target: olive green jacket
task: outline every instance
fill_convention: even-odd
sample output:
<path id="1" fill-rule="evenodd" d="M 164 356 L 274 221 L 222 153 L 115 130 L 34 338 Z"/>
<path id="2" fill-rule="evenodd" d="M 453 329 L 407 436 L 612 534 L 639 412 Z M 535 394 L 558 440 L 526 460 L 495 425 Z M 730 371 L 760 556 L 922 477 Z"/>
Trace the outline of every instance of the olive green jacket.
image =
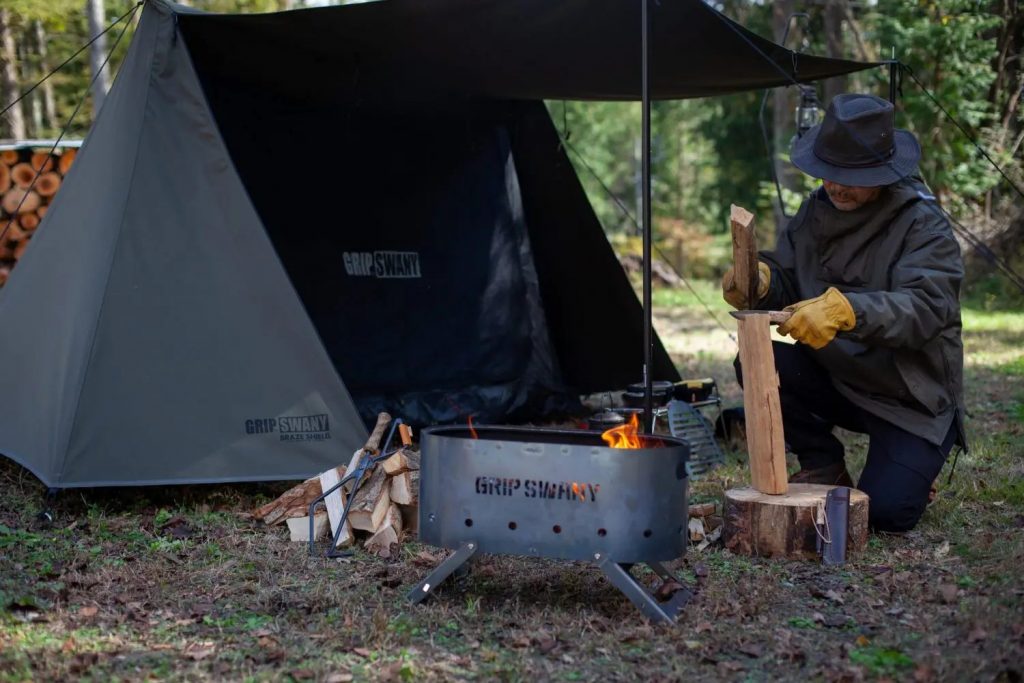
<path id="1" fill-rule="evenodd" d="M 960 445 L 966 447 L 963 431 L 963 352 L 959 292 L 963 271 L 961 253 L 949 224 L 923 182 L 913 177 L 884 188 L 877 200 L 848 213 L 834 208 L 822 187 L 813 193 L 779 235 L 775 249 L 762 251 L 760 257 L 772 270 L 769 292 L 757 307 L 777 309 L 821 294 L 832 285 L 845 294 L 857 318 L 853 330 L 839 333 L 833 342 L 812 354 L 829 372 L 838 391 L 860 408 L 935 444 L 941 444 L 955 422 Z"/>

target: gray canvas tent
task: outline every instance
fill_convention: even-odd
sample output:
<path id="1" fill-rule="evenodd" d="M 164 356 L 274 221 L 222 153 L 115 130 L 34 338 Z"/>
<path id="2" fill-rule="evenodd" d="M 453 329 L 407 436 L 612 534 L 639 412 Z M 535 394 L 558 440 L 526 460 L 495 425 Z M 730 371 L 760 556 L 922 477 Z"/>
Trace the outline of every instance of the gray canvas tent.
<path id="1" fill-rule="evenodd" d="M 400 0 L 263 15 L 207 15 L 160 0 L 149 0 L 117 79 L 60 193 L 0 297 L 0 449 L 53 487 L 299 479 L 348 459 L 365 438 L 365 421 L 382 408 L 429 423 L 477 415 L 489 419 L 536 417 L 567 406 L 578 393 L 616 388 L 641 377 L 641 310 L 579 185 L 541 100 L 545 98 L 635 99 L 639 93 L 639 3 L 584 0 Z M 654 12 L 654 94 L 662 98 L 689 97 L 785 84 L 790 73 L 804 81 L 853 71 L 870 65 L 795 55 L 745 31 L 697 0 L 663 0 Z M 655 360 L 657 378 L 679 378 L 659 343 Z M 317 202 L 295 202 L 301 190 Z"/>

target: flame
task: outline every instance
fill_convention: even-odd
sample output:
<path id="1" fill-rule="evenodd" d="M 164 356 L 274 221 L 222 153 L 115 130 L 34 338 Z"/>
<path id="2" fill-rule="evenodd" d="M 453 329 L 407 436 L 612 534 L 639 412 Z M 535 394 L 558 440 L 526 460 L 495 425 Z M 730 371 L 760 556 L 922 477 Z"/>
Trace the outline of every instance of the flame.
<path id="1" fill-rule="evenodd" d="M 469 416 L 467 420 L 468 424 L 469 430 L 473 439 L 477 439 L 479 438 L 477 433 L 473 426 L 472 420 L 472 416 Z"/>
<path id="2" fill-rule="evenodd" d="M 637 414 L 633 413 L 629 422 L 614 428 L 612 428 L 602 433 L 602 438 L 611 448 L 628 449 L 642 449 L 641 441 L 638 436 L 639 424 Z"/>
<path id="3" fill-rule="evenodd" d="M 576 482 L 572 482 L 572 491 L 580 500 L 585 502 L 586 499 L 584 486 L 583 488 Z"/>

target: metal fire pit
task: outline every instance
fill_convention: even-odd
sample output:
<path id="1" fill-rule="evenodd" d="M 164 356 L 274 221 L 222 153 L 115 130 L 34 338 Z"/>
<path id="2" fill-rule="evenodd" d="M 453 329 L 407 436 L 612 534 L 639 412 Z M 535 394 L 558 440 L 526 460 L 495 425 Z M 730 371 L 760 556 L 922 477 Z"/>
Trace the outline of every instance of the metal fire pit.
<path id="1" fill-rule="evenodd" d="M 640 437 L 642 449 L 614 449 L 605 445 L 598 431 L 567 431 L 479 426 L 476 439 L 466 427 L 436 427 L 423 430 L 421 437 L 419 532 L 421 541 L 457 551 L 414 588 L 409 597 L 414 603 L 424 600 L 448 577 L 477 553 L 522 555 L 594 562 L 632 602 L 654 621 L 672 622 L 690 597 L 688 589 L 677 590 L 667 601 L 660 601 L 631 575 L 633 564 L 646 563 L 663 581 L 678 580 L 660 564 L 683 555 L 686 541 L 688 447 L 684 441 L 668 436 Z"/>

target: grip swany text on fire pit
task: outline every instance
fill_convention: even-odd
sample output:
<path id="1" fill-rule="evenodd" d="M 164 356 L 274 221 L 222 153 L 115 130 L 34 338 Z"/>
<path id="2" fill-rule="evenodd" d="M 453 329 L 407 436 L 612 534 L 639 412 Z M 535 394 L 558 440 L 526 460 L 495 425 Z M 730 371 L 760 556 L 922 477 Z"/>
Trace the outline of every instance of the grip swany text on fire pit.
<path id="1" fill-rule="evenodd" d="M 541 480 L 523 480 L 516 478 L 484 477 L 476 477 L 475 484 L 475 493 L 482 495 L 514 496 L 520 491 L 525 498 L 537 498 L 559 500 L 575 500 L 583 502 L 596 502 L 596 497 L 600 489 L 600 484 L 582 482 L 556 482 Z"/>

